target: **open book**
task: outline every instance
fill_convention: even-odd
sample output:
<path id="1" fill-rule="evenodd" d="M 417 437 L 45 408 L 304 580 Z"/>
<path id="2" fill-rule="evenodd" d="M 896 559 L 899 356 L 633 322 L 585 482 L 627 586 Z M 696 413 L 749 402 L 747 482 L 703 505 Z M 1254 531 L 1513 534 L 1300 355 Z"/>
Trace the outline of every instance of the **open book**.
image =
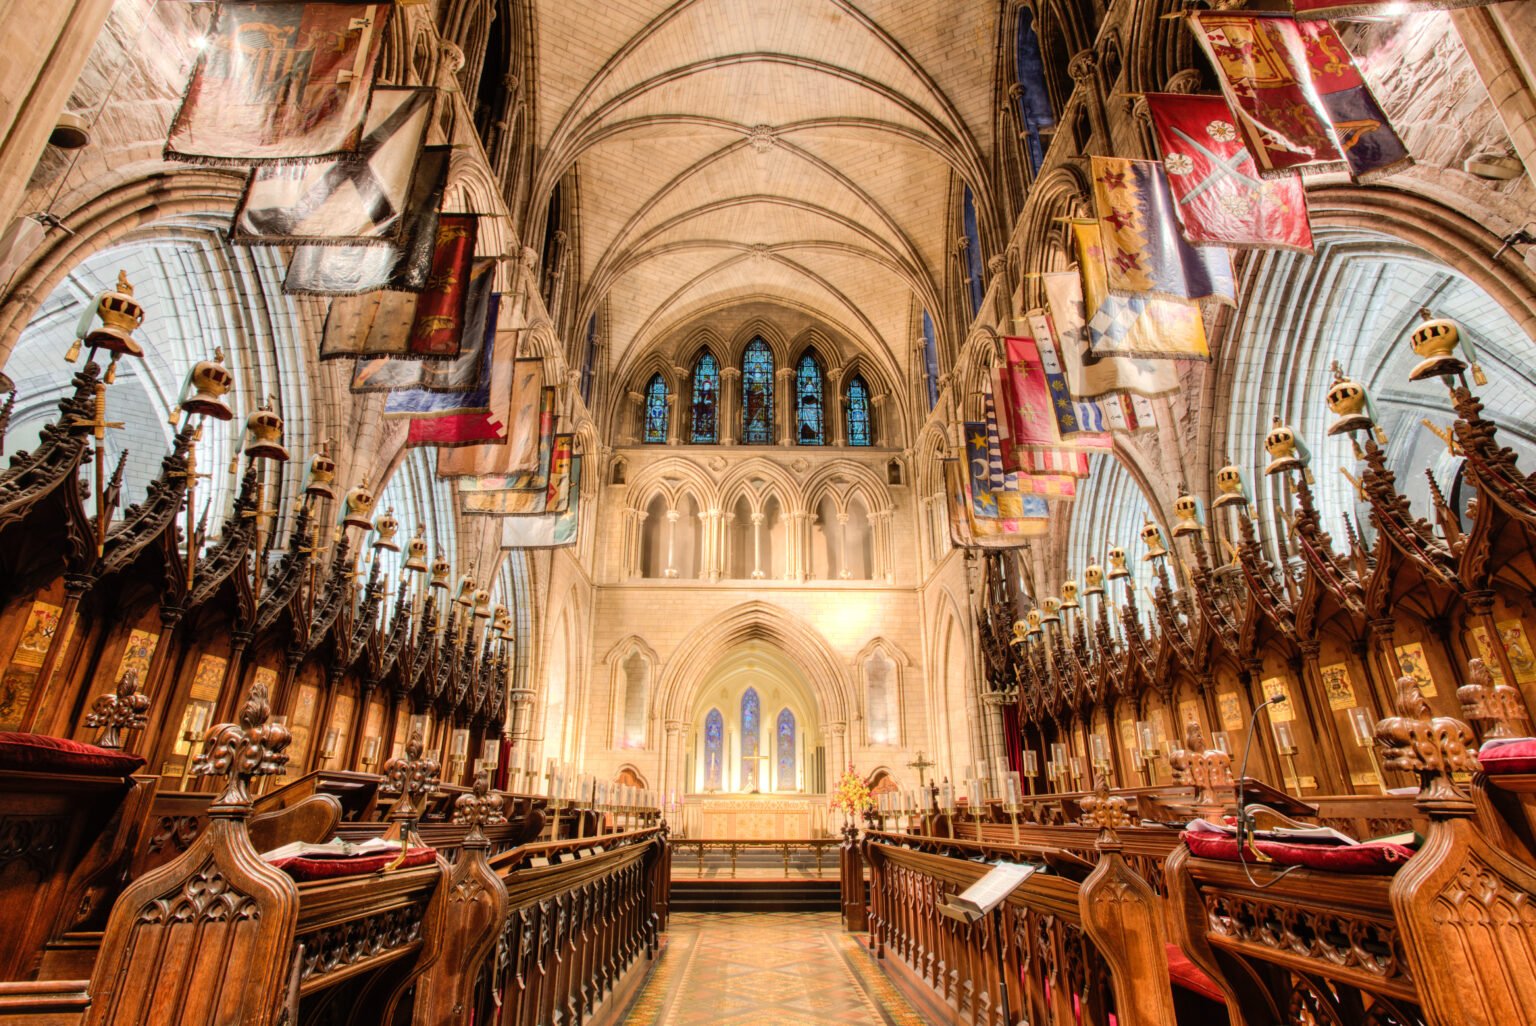
<path id="1" fill-rule="evenodd" d="M 399 849 L 398 842 L 385 840 L 377 837 L 354 843 L 339 838 L 323 843 L 295 842 L 261 853 L 260 857 L 268 862 L 297 857 L 316 857 L 330 859 L 364 857 Z"/>
<path id="2" fill-rule="evenodd" d="M 974 922 L 1002 903 L 1012 892 L 1037 871 L 1040 867 L 1030 864 L 1000 862 L 993 865 L 988 873 L 962 893 L 950 899 L 947 904 L 938 907 L 943 914 L 963 922 Z"/>

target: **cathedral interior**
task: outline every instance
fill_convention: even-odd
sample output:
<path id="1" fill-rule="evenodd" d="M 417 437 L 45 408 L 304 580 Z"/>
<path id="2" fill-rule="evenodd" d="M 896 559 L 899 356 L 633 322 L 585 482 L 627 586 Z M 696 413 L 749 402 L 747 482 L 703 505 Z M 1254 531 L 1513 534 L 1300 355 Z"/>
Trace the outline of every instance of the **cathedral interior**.
<path id="1" fill-rule="evenodd" d="M 1536 1026 L 1536 63 L 1536 4 L 1514 0 L 0 0 L 0 527 L 0 1023 L 22 1026 L 640 1026 L 959 1023 L 968 1026 Z"/>

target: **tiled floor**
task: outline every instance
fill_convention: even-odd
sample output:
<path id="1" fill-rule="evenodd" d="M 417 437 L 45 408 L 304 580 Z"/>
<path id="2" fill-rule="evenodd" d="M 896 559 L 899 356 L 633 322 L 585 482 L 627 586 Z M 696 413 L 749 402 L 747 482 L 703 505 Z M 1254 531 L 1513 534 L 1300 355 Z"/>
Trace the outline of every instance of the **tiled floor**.
<path id="1" fill-rule="evenodd" d="M 665 952 L 625 1020 L 629 1026 L 912 1026 L 926 1026 L 875 965 L 857 935 L 844 933 L 836 913 L 679 913 L 670 918 Z"/>

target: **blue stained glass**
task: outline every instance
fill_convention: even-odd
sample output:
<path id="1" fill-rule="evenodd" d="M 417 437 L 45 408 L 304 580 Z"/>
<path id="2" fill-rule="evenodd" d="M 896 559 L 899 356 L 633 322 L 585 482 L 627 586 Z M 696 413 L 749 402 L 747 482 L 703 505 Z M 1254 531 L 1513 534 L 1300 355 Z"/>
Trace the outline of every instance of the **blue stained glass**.
<path id="1" fill-rule="evenodd" d="M 801 359 L 796 371 L 796 400 L 797 442 L 802 445 L 824 445 L 824 413 L 822 372 L 813 354 L 808 351 Z"/>
<path id="2" fill-rule="evenodd" d="M 705 780 L 704 786 L 706 791 L 718 791 L 722 789 L 723 775 L 723 738 L 724 730 L 723 717 L 719 709 L 711 709 L 706 717 L 704 754 Z"/>
<path id="3" fill-rule="evenodd" d="M 741 702 L 741 731 L 742 779 L 744 783 L 750 781 L 757 785 L 755 789 L 761 790 L 761 783 L 757 778 L 759 767 L 757 757 L 760 753 L 760 704 L 758 694 L 754 688 L 748 687 L 743 696 Z"/>
<path id="4" fill-rule="evenodd" d="M 650 381 L 645 391 L 645 420 L 643 440 L 646 444 L 663 444 L 667 441 L 668 423 L 668 394 L 666 384 L 661 374 L 657 373 Z"/>
<path id="5" fill-rule="evenodd" d="M 697 444 L 717 443 L 718 439 L 718 416 L 719 372 L 717 363 L 712 355 L 706 352 L 700 358 L 695 366 L 693 378 L 691 417 L 691 442 Z"/>
<path id="6" fill-rule="evenodd" d="M 849 382 L 847 389 L 847 436 L 848 444 L 854 446 L 872 446 L 872 427 L 869 390 L 867 384 L 861 376 L 855 375 Z"/>
<path id="7" fill-rule="evenodd" d="M 778 716 L 776 729 L 777 743 L 777 777 L 779 790 L 795 789 L 796 777 L 796 730 L 795 717 L 789 709 L 785 707 Z"/>
<path id="8" fill-rule="evenodd" d="M 924 373 L 930 411 L 936 405 L 939 391 L 939 368 L 935 327 L 928 311 L 924 309 L 922 327 L 924 354 Z"/>
<path id="9" fill-rule="evenodd" d="M 743 420 L 742 441 L 746 444 L 771 444 L 773 440 L 774 362 L 773 355 L 766 342 L 757 337 L 747 346 L 743 357 L 742 380 L 742 410 Z"/>
<path id="10" fill-rule="evenodd" d="M 980 311 L 984 296 L 983 264 L 978 222 L 973 194 L 968 184 L 963 191 L 963 222 L 966 241 L 965 258 L 965 270 L 972 317 Z"/>
<path id="11" fill-rule="evenodd" d="M 1037 36 L 1033 27 L 1033 12 L 1027 7 L 1020 7 L 1016 44 L 1016 79 L 1020 88 L 1018 96 L 1019 114 L 1024 130 L 1024 139 L 1027 158 L 1033 172 L 1038 173 L 1043 163 L 1045 150 L 1048 141 L 1044 136 L 1056 126 L 1046 83 L 1044 65 Z"/>

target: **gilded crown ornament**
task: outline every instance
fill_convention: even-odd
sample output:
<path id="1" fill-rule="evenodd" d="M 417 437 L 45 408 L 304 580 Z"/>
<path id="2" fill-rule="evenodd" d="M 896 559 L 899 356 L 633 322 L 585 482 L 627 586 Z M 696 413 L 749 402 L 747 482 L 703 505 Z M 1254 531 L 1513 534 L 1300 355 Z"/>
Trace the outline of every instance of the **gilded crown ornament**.
<path id="1" fill-rule="evenodd" d="M 118 360 L 125 355 L 143 358 L 143 349 L 133 337 L 133 333 L 145 320 L 145 309 L 134 297 L 134 290 L 125 272 L 120 270 L 115 289 L 107 289 L 98 294 L 92 306 L 84 311 L 77 327 L 77 336 L 66 354 L 65 361 L 72 362 L 78 359 L 82 345 L 94 351 L 98 349 L 111 353 L 111 360 L 103 380 L 107 383 L 113 383 Z M 102 323 L 98 328 L 90 326 L 97 317 Z"/>
<path id="2" fill-rule="evenodd" d="M 1029 641 L 1029 625 L 1027 621 L 1022 619 L 1018 619 L 1013 622 L 1011 636 L 1011 644 L 1016 645 L 1023 645 Z"/>
<path id="3" fill-rule="evenodd" d="M 224 365 L 225 355 L 221 347 L 216 347 L 212 359 L 199 361 L 191 370 L 181 392 L 179 405 L 172 413 L 171 420 L 173 424 L 179 419 L 178 410 L 193 415 L 200 415 L 223 421 L 233 420 L 234 413 L 225 400 L 225 396 L 233 389 L 235 375 Z"/>
<path id="4" fill-rule="evenodd" d="M 1247 495 L 1241 470 L 1234 464 L 1228 463 L 1217 471 L 1214 478 L 1218 489 L 1218 495 L 1212 500 L 1212 508 L 1219 509 L 1231 506 L 1247 506 L 1249 502 Z"/>
<path id="5" fill-rule="evenodd" d="M 1059 614 L 1062 607 L 1061 599 L 1054 597 L 1047 597 L 1042 602 L 1042 613 L 1041 622 L 1054 624 L 1060 622 L 1061 618 Z"/>
<path id="6" fill-rule="evenodd" d="M 373 526 L 372 515 L 376 500 L 365 475 L 359 484 L 348 490 L 343 501 L 343 513 L 341 525 L 347 528 L 355 527 L 365 531 L 371 530 Z"/>
<path id="7" fill-rule="evenodd" d="M 1043 616 L 1040 610 L 1038 608 L 1030 610 L 1027 614 L 1026 618 L 1029 628 L 1028 632 L 1031 637 L 1039 637 L 1043 632 L 1042 621 L 1043 623 Z"/>
<path id="8" fill-rule="evenodd" d="M 487 840 L 483 832 L 484 827 L 504 824 L 508 821 L 502 811 L 503 797 L 490 791 L 489 771 L 482 769 L 477 772 L 471 792 L 459 795 L 455 801 L 452 819 L 455 824 L 469 826 L 464 841 L 466 845 L 483 843 Z"/>
<path id="9" fill-rule="evenodd" d="M 489 592 L 484 589 L 476 589 L 473 594 L 473 616 L 478 619 L 490 619 L 492 615 Z"/>
<path id="10" fill-rule="evenodd" d="M 269 396 L 247 419 L 243 451 L 248 459 L 264 459 L 283 463 L 289 459 L 289 452 L 282 444 L 284 425 L 282 418 L 273 410 L 271 398 Z"/>
<path id="11" fill-rule="evenodd" d="M 1332 366 L 1334 379 L 1326 395 L 1327 404 L 1337 418 L 1327 431 L 1329 436 L 1367 431 L 1375 428 L 1378 442 L 1385 444 L 1386 436 L 1376 424 L 1374 407 L 1364 386 L 1345 375 L 1340 364 L 1336 360 Z"/>
<path id="12" fill-rule="evenodd" d="M 1173 505 L 1176 521 L 1171 532 L 1174 538 L 1201 534 L 1204 529 L 1200 519 L 1199 500 L 1181 485 L 1180 493 L 1176 498 Z"/>
<path id="13" fill-rule="evenodd" d="M 205 739 L 203 752 L 193 761 L 191 773 L 195 775 L 228 777 L 230 782 L 214 806 L 248 813 L 251 805 L 250 784 L 255 778 L 280 774 L 289 760 L 285 751 L 292 739 L 286 726 L 269 722 L 271 709 L 267 685 L 259 682 L 254 684 L 241 712 L 239 723 L 219 724 L 210 729 Z"/>
<path id="14" fill-rule="evenodd" d="M 1406 675 L 1397 680 L 1397 715 L 1383 719 L 1376 725 L 1375 736 L 1383 751 L 1383 766 L 1413 774 L 1420 780 L 1420 802 L 1466 801 L 1451 779 L 1451 773 L 1476 771 L 1480 766 L 1470 750 L 1474 740 L 1470 729 L 1463 721 L 1450 717 L 1436 717 L 1414 678 Z"/>
<path id="15" fill-rule="evenodd" d="M 1529 720 L 1521 695 L 1516 689 L 1506 684 L 1495 684 L 1491 673 L 1483 659 L 1473 656 L 1468 665 L 1469 682 L 1457 689 L 1457 697 L 1467 717 L 1480 726 L 1484 740 L 1529 736 Z"/>
<path id="16" fill-rule="evenodd" d="M 496 605 L 494 612 L 492 625 L 498 636 L 499 640 L 509 642 L 514 640 L 514 625 L 508 608 L 503 605 Z"/>
<path id="17" fill-rule="evenodd" d="M 1409 379 L 1415 381 L 1459 375 L 1467 370 L 1468 364 L 1456 355 L 1457 346 L 1464 345 L 1470 355 L 1474 382 L 1480 386 L 1487 384 L 1487 379 L 1478 361 L 1470 339 L 1462 337 L 1457 323 L 1448 319 L 1433 317 L 1425 307 L 1420 311 L 1424 321 L 1412 330 L 1409 341 L 1411 348 L 1421 359 L 1409 372 Z"/>
<path id="18" fill-rule="evenodd" d="M 428 550 L 428 544 L 425 537 L 425 525 L 418 525 L 415 533 L 408 542 L 406 549 L 407 557 L 403 565 L 404 569 L 413 573 L 424 573 L 428 568 L 426 557 Z"/>
<path id="19" fill-rule="evenodd" d="M 1145 519 L 1144 524 L 1139 533 L 1141 538 L 1147 549 L 1142 557 L 1142 561 L 1147 561 L 1165 558 L 1169 553 L 1164 545 L 1161 531 L 1157 524 L 1149 519 Z"/>
<path id="20" fill-rule="evenodd" d="M 1110 568 L 1105 576 L 1109 580 L 1117 580 L 1129 577 L 1130 573 L 1126 565 L 1126 552 L 1121 546 L 1112 546 L 1108 553 Z"/>
<path id="21" fill-rule="evenodd" d="M 319 448 L 311 458 L 309 465 L 305 488 L 305 495 L 318 499 L 335 500 L 335 482 L 337 466 L 334 459 L 329 455 L 327 444 L 323 441 Z"/>
<path id="22" fill-rule="evenodd" d="M 1060 608 L 1064 610 L 1081 608 L 1078 598 L 1079 586 L 1075 580 L 1066 580 L 1061 586 L 1061 597 Z"/>
<path id="23" fill-rule="evenodd" d="M 1272 425 L 1264 440 L 1264 447 L 1271 457 L 1270 462 L 1266 465 L 1264 473 L 1268 476 L 1295 471 L 1305 471 L 1309 459 L 1309 455 L 1296 433 L 1289 425 L 1284 425 L 1279 417 L 1275 416 L 1272 420 Z"/>
<path id="24" fill-rule="evenodd" d="M 146 723 L 149 699 L 139 691 L 136 671 L 128 670 L 122 676 L 115 691 L 100 695 L 93 704 L 92 710 L 86 719 L 86 726 L 101 728 L 96 744 L 101 748 L 118 749 L 124 748 L 124 735 L 130 731 L 143 729 Z"/>
<path id="25" fill-rule="evenodd" d="M 1104 591 L 1105 570 L 1096 561 L 1091 560 L 1089 565 L 1084 569 L 1084 595 L 1102 595 Z"/>
<path id="26" fill-rule="evenodd" d="M 400 552 L 400 544 L 395 540 L 399 527 L 399 523 L 392 506 L 387 508 L 384 514 L 376 519 L 374 523 L 376 538 L 372 547 L 376 550 Z"/>
<path id="27" fill-rule="evenodd" d="M 449 587 L 449 582 L 451 575 L 451 564 L 440 551 L 433 560 L 431 566 L 431 577 L 429 583 L 430 587 L 447 591 Z"/>
<path id="28" fill-rule="evenodd" d="M 474 595 L 477 588 L 477 582 L 472 572 L 465 572 L 460 577 L 455 594 L 455 602 L 466 609 L 472 607 L 474 603 Z"/>

